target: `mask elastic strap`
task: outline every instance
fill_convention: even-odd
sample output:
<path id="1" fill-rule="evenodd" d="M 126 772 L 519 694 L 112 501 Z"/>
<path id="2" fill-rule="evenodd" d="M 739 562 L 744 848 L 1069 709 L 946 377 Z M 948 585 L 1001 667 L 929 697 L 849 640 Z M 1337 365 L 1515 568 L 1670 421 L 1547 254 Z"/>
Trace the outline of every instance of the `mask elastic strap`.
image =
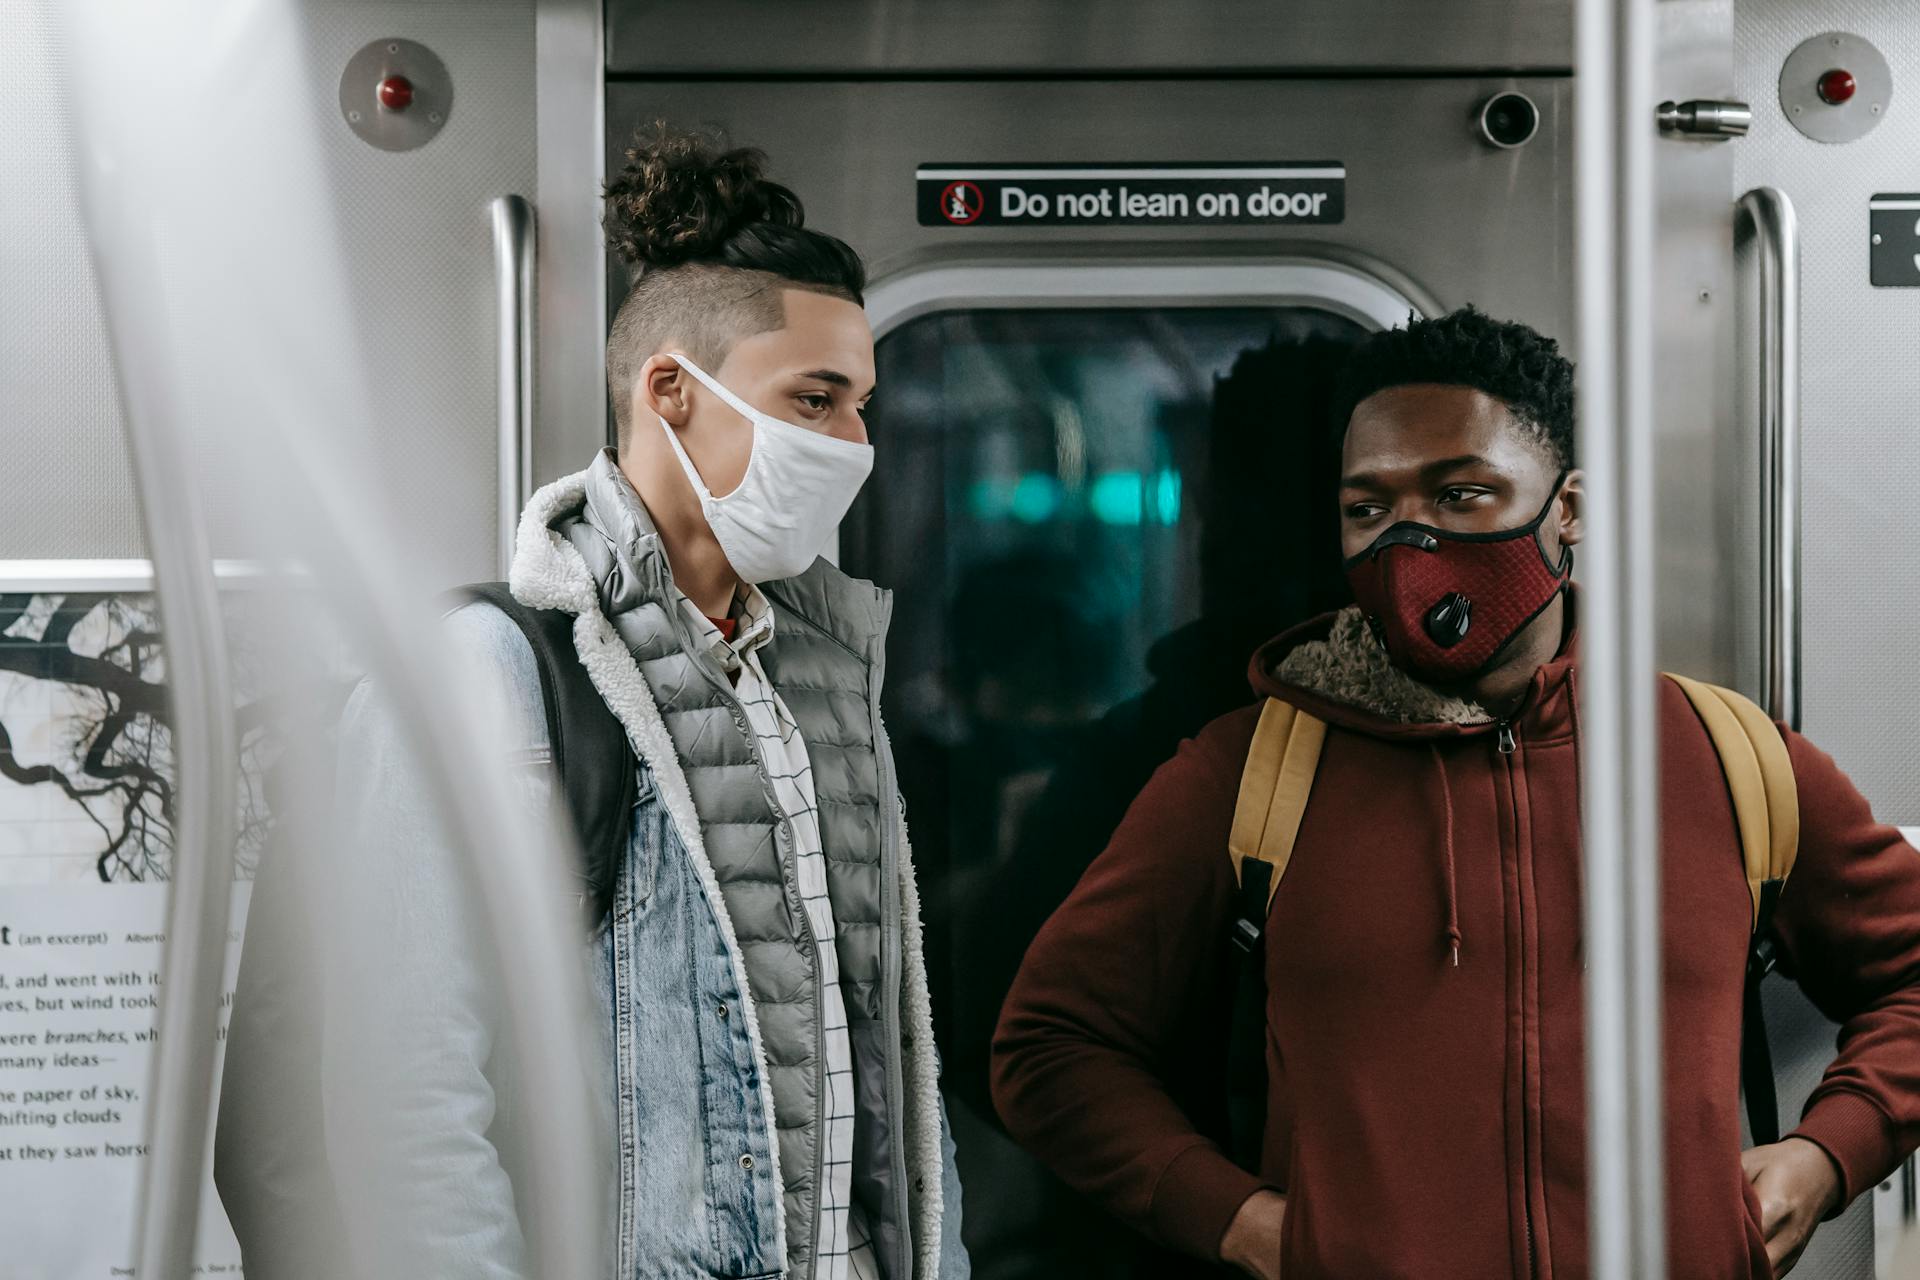
<path id="1" fill-rule="evenodd" d="M 1539 541 L 1539 530 L 1561 495 L 1562 489 L 1572 469 L 1566 468 L 1559 473 L 1552 487 L 1549 497 L 1540 512 L 1527 528 L 1544 565 L 1564 584 L 1572 579 L 1573 552 L 1571 547 L 1563 544 L 1561 562 L 1557 567 L 1546 560 L 1546 554 Z"/>
<path id="2" fill-rule="evenodd" d="M 1563 469 L 1557 476 L 1550 490 L 1549 496 L 1537 515 L 1526 528 L 1536 530 L 1542 525 L 1560 496 L 1567 477 L 1571 474 L 1571 469 Z"/>
<path id="3" fill-rule="evenodd" d="M 684 355 L 677 353 L 669 353 L 678 365 L 744 417 L 750 426 L 757 426 L 756 414 L 728 390 L 708 375 Z M 676 430 L 662 418 L 657 418 L 681 466 L 696 494 L 705 504 L 718 501 L 704 482 L 679 438 Z"/>
<path id="4" fill-rule="evenodd" d="M 680 441 L 676 432 L 664 418 L 656 416 L 656 420 L 663 430 L 676 457 L 696 495 L 705 504 L 714 501 L 710 490 L 705 484 Z"/>
<path id="5" fill-rule="evenodd" d="M 748 405 L 727 388 L 701 369 L 685 355 L 675 352 L 669 353 L 678 364 L 710 391 L 720 398 L 737 412 L 752 426 L 764 415 Z"/>

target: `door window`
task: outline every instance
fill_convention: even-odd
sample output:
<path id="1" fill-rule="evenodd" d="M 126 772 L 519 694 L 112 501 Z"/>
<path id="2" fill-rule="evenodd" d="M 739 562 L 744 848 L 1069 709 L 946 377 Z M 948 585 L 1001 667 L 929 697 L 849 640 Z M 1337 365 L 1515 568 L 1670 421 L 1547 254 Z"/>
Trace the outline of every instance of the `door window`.
<path id="1" fill-rule="evenodd" d="M 884 705 L 907 803 L 928 928 L 928 960 L 948 1091 L 968 1193 L 967 1232 L 978 1268 L 996 1275 L 1127 1274 L 1117 1259 L 1138 1253 L 1108 1222 L 1072 1203 L 997 1130 L 988 1096 L 988 1046 L 999 1007 L 1029 940 L 1099 852 L 1135 793 L 1184 736 L 1252 698 L 1244 675 L 1253 647 L 1281 629 L 1344 602 L 1332 487 L 1338 452 L 1329 419 L 1332 377 L 1344 349 L 1367 330 L 1348 316 L 1308 306 L 1161 306 L 942 311 L 910 321 L 881 338 L 871 429 L 878 469 L 842 531 L 843 562 L 896 592 Z"/>

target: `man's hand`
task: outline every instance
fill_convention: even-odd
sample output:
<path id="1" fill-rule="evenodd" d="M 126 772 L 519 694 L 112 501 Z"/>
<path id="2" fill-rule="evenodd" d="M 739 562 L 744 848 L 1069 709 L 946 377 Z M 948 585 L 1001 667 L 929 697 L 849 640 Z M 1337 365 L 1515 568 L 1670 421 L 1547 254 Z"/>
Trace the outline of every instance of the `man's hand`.
<path id="1" fill-rule="evenodd" d="M 1742 1168 L 1753 1186 L 1761 1208 L 1761 1230 L 1775 1276 L 1785 1276 L 1797 1262 L 1816 1226 L 1839 1202 L 1843 1187 L 1837 1170 L 1823 1149 L 1806 1139 L 1790 1137 L 1783 1141 L 1742 1152 Z"/>
<path id="2" fill-rule="evenodd" d="M 1221 1258 L 1259 1280 L 1280 1280 L 1281 1235 L 1287 1206 L 1286 1198 L 1271 1190 L 1262 1190 L 1255 1193 L 1244 1202 L 1229 1225 L 1221 1241 Z"/>

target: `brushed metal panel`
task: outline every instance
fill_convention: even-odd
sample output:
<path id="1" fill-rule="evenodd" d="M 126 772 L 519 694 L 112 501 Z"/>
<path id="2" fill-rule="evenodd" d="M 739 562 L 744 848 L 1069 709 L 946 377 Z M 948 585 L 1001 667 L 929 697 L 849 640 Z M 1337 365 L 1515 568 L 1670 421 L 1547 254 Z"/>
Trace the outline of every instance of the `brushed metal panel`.
<path id="1" fill-rule="evenodd" d="M 1049 74 L 1304 70 L 1563 71 L 1572 64 L 1571 0 L 1449 0 L 1440 19 L 1435 5 L 1423 0 L 1090 0 L 1048 4 L 1022 0 L 975 0 L 967 5 L 909 0 L 817 0 L 803 4 L 770 0 L 610 0 L 607 6 L 607 64 L 612 73 L 660 75 L 1023 73 Z"/>
<path id="2" fill-rule="evenodd" d="M 334 209 L 360 322 L 337 338 L 337 358 L 363 362 L 385 423 L 376 447 L 397 483 L 430 481 L 437 498 L 422 510 L 419 535 L 471 577 L 492 576 L 495 352 L 492 264 L 486 202 L 498 193 L 531 191 L 534 177 L 532 0 L 336 0 L 300 10 L 317 80 L 330 85 L 353 52 L 374 38 L 403 33 L 434 48 L 458 85 L 459 106 L 440 135 L 417 152 L 391 153 L 370 148 L 331 115 L 321 133 L 325 167 L 299 177 L 311 199 Z M 56 46 L 52 0 L 0 9 L 0 280 L 9 304 L 0 310 L 0 423 L 5 423 L 8 496 L 0 508 L 0 555 L 24 558 L 138 557 L 144 551 L 100 312 L 73 190 L 75 167 L 66 104 L 68 54 Z M 203 449 L 201 461 L 214 554 L 240 544 L 234 515 L 217 500 L 225 485 L 240 478 L 217 452 Z M 268 313 L 286 313 L 290 333 L 303 300 L 261 281 Z M 251 178 L 244 158 L 236 158 L 231 179 L 238 190 Z"/>
<path id="3" fill-rule="evenodd" d="M 1920 610 L 1920 560 L 1901 536 L 1899 524 L 1920 481 L 1920 435 L 1913 431 L 1913 406 L 1920 401 L 1920 314 L 1913 291 L 1875 288 L 1868 281 L 1867 201 L 1875 191 L 1906 189 L 1920 145 L 1920 113 L 1897 86 L 1920 84 L 1920 0 L 1735 0 L 1736 94 L 1754 105 L 1753 132 L 1734 148 L 1737 189 L 1773 184 L 1793 200 L 1801 226 L 1804 726 L 1810 737 L 1835 756 L 1888 823 L 1920 823 L 1920 737 L 1912 729 L 1920 710 L 1920 672 L 1905 641 Z M 1804 137 L 1781 111 L 1776 79 L 1784 59 L 1808 36 L 1838 30 L 1865 36 L 1885 54 L 1896 79 L 1896 94 L 1884 124 L 1857 142 L 1827 145 Z M 1753 370 L 1742 368 L 1740 385 L 1749 385 Z"/>
<path id="4" fill-rule="evenodd" d="M 1435 80 L 1211 81 L 612 83 L 608 89 L 608 171 L 618 168 L 624 141 L 636 125 L 655 119 L 725 125 L 737 140 L 767 148 L 775 176 L 802 195 L 810 223 L 847 239 L 866 256 L 874 280 L 927 263 L 1152 255 L 1326 256 L 1359 260 L 1449 308 L 1468 302 L 1563 338 L 1571 333 L 1569 81 L 1497 77 Z M 927 161 L 1030 163 L 1053 161 L 1259 161 L 1303 157 L 1341 160 L 1348 168 L 1346 221 L 1299 235 L 1257 227 L 939 228 L 916 225 L 914 169 Z M 1517 86 L 1535 99 L 1544 115 L 1539 135 L 1525 147 L 1499 151 L 1476 138 L 1473 115 L 1491 93 Z M 614 302 L 624 295 L 624 280 L 617 267 L 609 285 Z"/>
<path id="5" fill-rule="evenodd" d="M 1868 281 L 1867 204 L 1874 191 L 1901 188 L 1884 180 L 1909 175 L 1920 146 L 1920 115 L 1895 103 L 1884 123 L 1866 138 L 1842 146 L 1818 143 L 1797 132 L 1781 110 L 1777 82 L 1781 63 L 1802 40 L 1826 30 L 1847 30 L 1868 38 L 1885 53 L 1896 77 L 1920 77 L 1920 0 L 1734 0 L 1735 96 L 1753 104 L 1750 136 L 1733 146 L 1735 193 L 1765 184 L 1781 188 L 1794 203 L 1801 228 L 1802 559 L 1803 725 L 1810 738 L 1835 756 L 1887 822 L 1920 823 L 1920 747 L 1911 726 L 1920 709 L 1920 674 L 1903 642 L 1920 607 L 1920 566 L 1898 537 L 1897 523 L 1920 479 L 1920 440 L 1912 431 L 1912 405 L 1920 400 L 1920 315 L 1906 291 L 1874 289 Z M 1783 1114 L 1791 1119 L 1834 1054 L 1834 1028 L 1786 983 L 1771 983 L 1767 1001 Z M 1822 1225 L 1796 1273 L 1817 1279 L 1873 1276 L 1873 1211 L 1865 1196 L 1839 1220 Z M 1743 313 L 1738 348 L 1742 422 L 1752 421 L 1752 317 Z M 1757 651 L 1757 603 L 1737 610 L 1743 669 Z M 1758 520 L 1750 509 L 1735 534 L 1750 543 Z M 1753 455 L 1743 447 L 1736 463 L 1751 468 Z"/>
<path id="6" fill-rule="evenodd" d="M 1666 135 L 1655 143 L 1656 190 L 1654 407 L 1659 468 L 1655 478 L 1657 657 L 1660 666 L 1720 684 L 1737 683 L 1735 618 L 1743 580 L 1726 565 L 1752 549 L 1733 532 L 1747 499 L 1740 466 L 1752 458 L 1752 446 L 1737 441 L 1730 390 L 1733 360 L 1732 175 L 1734 143 L 1702 141 Z M 1730 97 L 1732 0 L 1664 0 L 1656 8 L 1658 54 L 1652 88 L 1656 101 Z M 1648 104 L 1645 127 L 1653 128 L 1652 104 Z"/>
<path id="7" fill-rule="evenodd" d="M 533 0 L 334 0 L 302 7 L 310 55 L 319 69 L 337 68 L 371 38 L 401 34 L 431 47 L 449 69 L 457 104 L 440 134 L 419 150 L 391 154 L 363 144 L 342 123 L 322 133 L 323 169 L 307 176 L 313 199 L 332 205 L 359 323 L 353 333 L 340 335 L 340 359 L 362 361 L 377 410 L 390 426 L 375 436 L 376 455 L 399 489 L 432 490 L 433 500 L 419 504 L 417 532 L 429 554 L 475 579 L 496 577 L 496 284 L 488 207 L 494 196 L 533 193 L 535 179 Z"/>
<path id="8" fill-rule="evenodd" d="M 531 477 L 535 487 L 581 467 L 594 451 L 611 440 L 604 374 L 606 261 L 599 215 L 605 130 L 601 8 L 599 0 L 535 0 L 537 159 L 537 267 L 535 429 Z"/>
<path id="9" fill-rule="evenodd" d="M 6 493 L 0 504 L 0 556 L 15 558 L 107 558 L 143 556 L 144 544 L 104 321 L 77 202 L 78 166 L 73 155 L 69 95 L 72 62 L 53 0 L 27 0 L 0 7 L 0 298 L 0 470 Z"/>

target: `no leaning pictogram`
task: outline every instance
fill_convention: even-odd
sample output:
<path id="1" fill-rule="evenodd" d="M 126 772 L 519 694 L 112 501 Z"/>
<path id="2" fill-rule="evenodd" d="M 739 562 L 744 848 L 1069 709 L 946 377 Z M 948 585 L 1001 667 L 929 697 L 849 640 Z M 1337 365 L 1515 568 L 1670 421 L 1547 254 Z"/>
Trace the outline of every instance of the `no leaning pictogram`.
<path id="1" fill-rule="evenodd" d="M 1267 162 L 1233 161 L 1153 164 L 1073 162 L 1011 165 L 987 163 L 928 163 L 916 167 L 916 213 L 919 226 L 954 228 L 1113 226 L 1273 226 L 1341 223 L 1344 219 L 1346 165 L 1335 160 Z"/>
<path id="2" fill-rule="evenodd" d="M 984 198 L 980 188 L 972 182 L 963 180 L 949 183 L 941 193 L 940 202 L 942 215 L 949 222 L 959 225 L 971 223 L 979 217 L 984 207 Z"/>

